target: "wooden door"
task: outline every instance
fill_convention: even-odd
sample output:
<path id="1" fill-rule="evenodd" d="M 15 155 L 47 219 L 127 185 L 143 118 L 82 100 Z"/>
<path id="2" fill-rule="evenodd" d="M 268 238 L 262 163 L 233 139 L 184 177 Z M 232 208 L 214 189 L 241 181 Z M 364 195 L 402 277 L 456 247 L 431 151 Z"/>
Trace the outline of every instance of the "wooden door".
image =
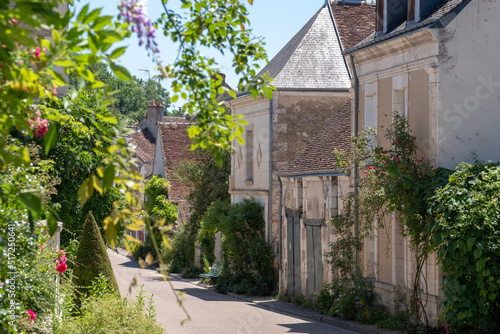
<path id="1" fill-rule="evenodd" d="M 295 297 L 301 294 L 301 278 L 300 255 L 300 215 L 299 210 L 285 209 L 285 215 L 287 222 L 287 261 L 288 265 L 287 270 L 287 292 L 290 297 Z"/>
<path id="2" fill-rule="evenodd" d="M 324 220 L 309 219 L 311 220 L 305 220 L 307 245 L 307 278 L 306 282 L 307 288 L 307 295 L 312 295 L 319 292 L 323 286 L 323 264 L 322 255 L 321 232 L 321 228 L 324 224 Z"/>

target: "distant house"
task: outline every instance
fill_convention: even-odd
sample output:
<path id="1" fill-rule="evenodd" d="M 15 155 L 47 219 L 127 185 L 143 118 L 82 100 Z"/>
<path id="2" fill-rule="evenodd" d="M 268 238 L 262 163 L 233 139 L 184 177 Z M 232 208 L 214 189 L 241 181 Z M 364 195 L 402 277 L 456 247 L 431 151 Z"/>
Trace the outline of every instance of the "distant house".
<path id="1" fill-rule="evenodd" d="M 186 222 L 189 214 L 189 204 L 186 199 L 190 191 L 190 188 L 178 180 L 175 176 L 175 170 L 180 162 L 187 161 L 192 161 L 192 155 L 190 151 L 191 139 L 188 134 L 187 130 L 191 124 L 189 120 L 183 117 L 164 117 L 162 122 L 158 126 L 157 131 L 153 175 L 160 175 L 170 182 L 171 188 L 169 196 L 170 201 L 178 205 L 178 213 L 177 226 Z"/>
<path id="2" fill-rule="evenodd" d="M 347 102 L 342 108 L 325 126 L 291 165 L 284 172 L 277 174 L 282 184 L 279 195 L 282 211 L 281 241 L 284 246 L 283 250 L 282 281 L 288 294 L 293 297 L 300 295 L 311 296 L 321 290 L 324 283 L 330 282 L 333 278 L 331 267 L 326 261 L 325 252 L 329 251 L 329 245 L 337 237 L 330 224 L 325 224 L 329 219 L 337 217 L 342 209 L 342 200 L 349 191 L 350 179 L 344 172 L 334 168 L 336 160 L 332 149 L 344 150 L 350 148 L 351 126 L 351 103 Z"/>
<path id="3" fill-rule="evenodd" d="M 278 255 L 287 252 L 286 245 L 280 241 L 280 228 L 279 183 L 277 174 L 286 171 L 293 161 L 306 149 L 312 138 L 318 135 L 321 129 L 339 114 L 351 97 L 351 74 L 346 61 L 342 54 L 343 50 L 360 42 L 374 31 L 375 7 L 358 1 L 354 2 L 348 1 L 331 3 L 327 1 L 303 27 L 263 69 L 261 73 L 269 72 L 277 89 L 271 101 L 265 98 L 253 99 L 249 93 L 239 93 L 237 99 L 226 101 L 226 105 L 233 109 L 235 114 L 244 115 L 249 124 L 245 129 L 245 146 L 234 142 L 235 153 L 232 158 L 231 167 L 230 190 L 232 202 L 239 202 L 245 197 L 254 196 L 265 207 L 266 238 Z M 280 275 L 280 292 L 286 292 L 286 275 Z M 344 117 L 350 118 L 350 114 L 343 112 Z M 278 263 L 283 264 L 282 259 L 278 256 Z M 281 266 L 280 271 L 286 270 Z"/>
<path id="4" fill-rule="evenodd" d="M 500 67 L 498 61 L 500 42 L 497 23 L 500 16 L 500 5 L 497 1 L 446 0 L 387 0 L 377 2 L 376 32 L 362 42 L 343 53 L 352 60 L 351 67 L 356 70 L 358 85 L 355 90 L 360 93 L 354 99 L 360 103 L 353 115 L 359 130 L 369 127 L 378 128 L 378 145 L 386 147 L 390 145 L 384 137 L 385 131 L 391 127 L 393 114 L 398 114 L 407 117 L 411 129 L 417 140 L 419 155 L 431 160 L 434 166 L 453 168 L 463 161 L 473 162 L 472 151 L 479 160 L 500 161 L 500 152 L 497 148 L 500 141 Z M 405 240 L 399 233 L 399 223 L 395 216 L 385 222 L 385 226 L 392 226 L 392 235 L 389 241 L 387 232 L 375 228 L 374 238 L 365 242 L 363 258 L 366 276 L 374 278 L 376 290 L 385 304 L 392 307 L 397 288 L 411 288 L 415 259 Z M 426 311 L 432 325 L 437 324 L 443 277 L 433 254 L 428 260 L 424 269 L 427 285 L 423 287 L 427 300 Z"/>
<path id="5" fill-rule="evenodd" d="M 129 143 L 136 145 L 136 157 L 138 161 L 138 168 L 140 173 L 146 180 L 150 178 L 154 175 L 159 175 L 166 179 L 170 182 L 171 188 L 169 196 L 169 200 L 178 205 L 178 213 L 177 226 L 187 221 L 189 211 L 189 207 L 186 198 L 190 191 L 189 187 L 178 181 L 174 176 L 174 171 L 178 163 L 191 160 L 190 150 L 191 140 L 187 132 L 187 128 L 191 125 L 190 121 L 184 117 L 168 117 L 164 116 L 164 109 L 159 100 L 156 104 L 153 100 L 148 107 L 147 116 L 138 123 L 134 132 L 130 135 Z M 133 235 L 140 240 L 144 240 L 144 232 L 138 232 Z"/>

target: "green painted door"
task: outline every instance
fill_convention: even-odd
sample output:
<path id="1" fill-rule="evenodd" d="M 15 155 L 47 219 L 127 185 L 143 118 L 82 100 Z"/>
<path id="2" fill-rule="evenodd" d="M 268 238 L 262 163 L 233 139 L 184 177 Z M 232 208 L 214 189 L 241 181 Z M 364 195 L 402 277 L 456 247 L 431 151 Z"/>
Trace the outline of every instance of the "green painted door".
<path id="1" fill-rule="evenodd" d="M 292 298 L 301 294 L 300 287 L 301 282 L 300 265 L 300 215 L 299 210 L 285 209 L 285 214 L 287 222 L 287 261 L 288 265 L 287 274 L 287 292 Z"/>
<path id="2" fill-rule="evenodd" d="M 305 220 L 307 245 L 307 278 L 306 282 L 307 288 L 307 295 L 311 295 L 317 293 L 322 289 L 323 283 L 323 267 L 322 256 L 321 233 L 321 226 L 324 225 L 324 220 L 314 220 Z"/>

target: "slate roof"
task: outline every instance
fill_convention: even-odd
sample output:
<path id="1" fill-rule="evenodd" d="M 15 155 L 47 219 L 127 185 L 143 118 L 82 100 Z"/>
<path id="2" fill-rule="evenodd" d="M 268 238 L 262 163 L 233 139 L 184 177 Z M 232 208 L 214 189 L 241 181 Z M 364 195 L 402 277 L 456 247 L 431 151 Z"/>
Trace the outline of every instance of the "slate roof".
<path id="1" fill-rule="evenodd" d="M 438 7 L 425 18 L 421 18 L 419 22 L 408 26 L 407 21 L 402 22 L 401 24 L 392 30 L 381 36 L 377 38 L 375 32 L 374 32 L 367 37 L 356 45 L 350 48 L 345 50 L 344 54 L 347 54 L 351 52 L 362 48 L 388 39 L 413 30 L 424 27 L 429 26 L 437 20 L 441 20 L 442 19 L 456 8 L 467 0 L 444 0 Z"/>
<path id="2" fill-rule="evenodd" d="M 316 138 L 312 139 L 306 148 L 297 158 L 283 173 L 314 172 L 332 170 L 336 170 L 335 165 L 336 160 L 332 149 L 346 150 L 350 147 L 351 125 L 351 104 L 349 100 L 342 108 L 326 125 Z"/>
<path id="3" fill-rule="evenodd" d="M 166 174 L 166 178 L 171 184 L 170 200 L 173 202 L 177 202 L 185 200 L 190 191 L 189 187 L 185 185 L 174 177 L 174 171 L 178 163 L 185 160 L 191 160 L 190 148 L 191 140 L 188 134 L 187 130 L 190 125 L 189 121 L 184 118 L 178 117 L 165 117 L 163 123 L 161 123 L 161 132 L 162 136 L 161 140 L 164 154 L 163 159 Z"/>
<path id="4" fill-rule="evenodd" d="M 272 83 L 279 89 L 344 89 L 350 87 L 350 78 L 344 62 L 340 47 L 328 6 L 323 6 L 283 48 L 276 55 L 261 71 L 257 77 L 268 71 L 270 76 L 276 80 Z"/>
<path id="5" fill-rule="evenodd" d="M 141 130 L 131 133 L 130 135 L 132 139 L 131 141 L 136 145 L 136 155 L 144 162 L 150 162 L 154 161 L 155 147 L 156 147 L 155 138 L 149 131 L 146 127 L 141 132 Z"/>

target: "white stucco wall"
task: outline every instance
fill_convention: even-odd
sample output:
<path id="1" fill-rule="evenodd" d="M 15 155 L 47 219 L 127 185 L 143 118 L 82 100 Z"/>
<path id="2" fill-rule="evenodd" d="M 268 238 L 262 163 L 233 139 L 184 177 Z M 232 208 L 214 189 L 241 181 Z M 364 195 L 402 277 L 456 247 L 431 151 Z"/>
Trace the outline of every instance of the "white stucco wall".
<path id="1" fill-rule="evenodd" d="M 495 162 L 500 160 L 500 152 L 497 148 L 500 138 L 500 64 L 499 60 L 500 38 L 498 31 L 498 18 L 500 14 L 500 5 L 499 1 L 481 0 L 476 0 L 468 3 L 460 13 L 443 29 L 434 29 L 433 33 L 440 40 L 439 77 L 439 99 L 440 111 L 438 115 L 439 137 L 438 149 L 439 165 L 449 168 L 453 168 L 462 161 L 472 162 L 471 152 L 476 153 L 479 159 L 487 161 L 491 160 Z"/>

